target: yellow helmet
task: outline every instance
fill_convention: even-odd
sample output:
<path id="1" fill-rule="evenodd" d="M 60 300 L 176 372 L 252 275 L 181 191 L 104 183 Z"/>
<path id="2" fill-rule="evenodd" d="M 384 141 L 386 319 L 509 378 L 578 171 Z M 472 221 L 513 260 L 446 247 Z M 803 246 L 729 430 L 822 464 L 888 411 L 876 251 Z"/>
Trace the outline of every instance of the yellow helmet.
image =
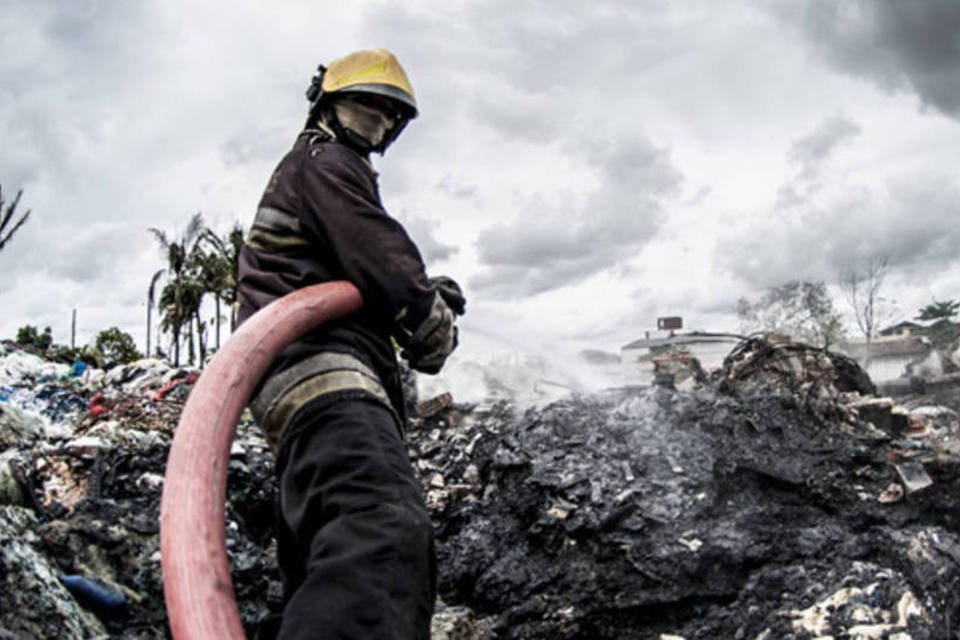
<path id="1" fill-rule="evenodd" d="M 394 100 L 403 108 L 405 119 L 409 120 L 417 116 L 418 111 L 413 88 L 406 73 L 394 54 L 384 48 L 373 50 L 360 50 L 333 61 L 326 68 L 321 64 L 307 91 L 307 97 L 311 102 L 311 110 L 315 107 L 325 95 L 353 92 L 370 93 L 388 97 Z"/>

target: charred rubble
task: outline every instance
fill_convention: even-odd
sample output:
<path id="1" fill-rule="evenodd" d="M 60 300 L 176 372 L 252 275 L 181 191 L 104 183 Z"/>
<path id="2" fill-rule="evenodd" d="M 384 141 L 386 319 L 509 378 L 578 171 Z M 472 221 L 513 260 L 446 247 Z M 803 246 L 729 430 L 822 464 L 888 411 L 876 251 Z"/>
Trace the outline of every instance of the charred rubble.
<path id="1" fill-rule="evenodd" d="M 873 385 L 853 360 L 801 345 L 752 339 L 732 352 L 719 372 L 705 373 L 695 361 L 678 356 L 658 361 L 658 384 L 569 397 L 543 407 L 523 409 L 504 401 L 465 405 L 446 394 L 420 402 L 405 437 L 435 525 L 442 600 L 434 624 L 434 639 L 676 638 L 842 638 L 955 639 L 960 607 L 960 528 L 960 438 L 956 411 L 912 395 L 907 404 L 874 395 Z M 157 533 L 164 465 L 176 418 L 196 373 L 148 361 L 103 372 L 47 363 L 8 346 L 0 349 L 0 575 L 6 597 L 0 601 L 0 638 L 166 638 Z M 252 634 L 257 620 L 277 604 L 279 588 L 272 556 L 273 479 L 269 453 L 251 421 L 243 421 L 231 456 L 227 509 L 229 550 L 241 615 Z"/>
<path id="2" fill-rule="evenodd" d="M 411 435 L 410 452 L 423 476 L 438 535 L 443 599 L 470 606 L 491 634 L 500 638 L 954 638 L 960 605 L 960 539 L 954 502 L 960 494 L 956 412 L 929 406 L 908 411 L 870 395 L 873 386 L 853 360 L 797 344 L 774 344 L 758 339 L 743 343 L 711 379 L 682 356 L 660 368 L 661 385 L 569 398 L 545 408 L 518 413 L 505 406 L 449 408 L 423 420 Z M 693 385 L 687 393 L 674 388 L 677 379 Z"/>

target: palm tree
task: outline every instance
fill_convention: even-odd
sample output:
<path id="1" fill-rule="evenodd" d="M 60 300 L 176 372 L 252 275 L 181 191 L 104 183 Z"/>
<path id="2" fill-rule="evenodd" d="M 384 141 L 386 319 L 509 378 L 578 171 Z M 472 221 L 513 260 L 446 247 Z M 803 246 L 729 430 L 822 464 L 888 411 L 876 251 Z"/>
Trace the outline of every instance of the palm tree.
<path id="1" fill-rule="evenodd" d="M 155 291 L 157 282 L 164 273 L 164 269 L 160 269 L 154 273 L 151 279 L 148 291 L 147 318 L 146 335 L 146 357 L 151 357 L 151 316 L 155 301 Z"/>
<path id="2" fill-rule="evenodd" d="M 193 323 L 195 319 L 199 322 L 199 309 L 203 293 L 202 284 L 197 280 L 190 277 L 184 277 L 177 281 L 171 281 L 166 284 L 160 294 L 159 306 L 163 311 L 161 319 L 161 328 L 171 333 L 173 337 L 173 349 L 175 353 L 175 366 L 179 366 L 179 342 L 181 334 L 186 331 L 188 354 L 188 364 L 193 365 L 196 360 L 196 352 L 193 337 Z M 200 330 L 201 338 L 201 362 L 205 351 L 202 341 L 202 330 Z"/>
<path id="3" fill-rule="evenodd" d="M 30 215 L 31 211 L 29 210 L 22 215 L 5 236 L 4 231 L 10 223 L 14 216 L 18 204 L 22 195 L 22 189 L 18 192 L 12 203 L 10 203 L 5 212 L 2 211 L 4 202 L 2 196 L 2 187 L 0 187 L 0 251 L 11 240 L 13 236 L 26 222 Z"/>
<path id="4" fill-rule="evenodd" d="M 169 283 L 172 287 L 171 293 L 172 298 L 165 304 L 161 293 L 161 304 L 165 310 L 163 326 L 171 332 L 173 339 L 174 365 L 179 367 L 180 357 L 180 335 L 184 322 L 190 323 L 192 316 L 184 312 L 184 287 L 189 263 L 188 259 L 204 226 L 201 213 L 198 212 L 192 217 L 183 233 L 175 240 L 170 239 L 164 231 L 156 228 L 148 229 L 155 237 L 167 262 L 166 271 Z M 174 307 L 173 311 L 168 307 L 171 303 Z"/>
<path id="5" fill-rule="evenodd" d="M 231 307 L 230 326 L 231 333 L 235 328 L 235 315 L 234 304 L 237 299 L 237 273 L 240 249 L 243 243 L 244 232 L 239 223 L 235 223 L 226 238 L 221 238 L 209 228 L 205 229 L 200 239 L 210 247 L 212 253 L 204 254 L 201 270 L 201 278 L 208 287 L 208 291 L 214 294 L 216 307 L 215 321 L 216 325 L 216 347 L 220 347 L 220 324 L 221 320 L 220 305 L 221 299 Z"/>

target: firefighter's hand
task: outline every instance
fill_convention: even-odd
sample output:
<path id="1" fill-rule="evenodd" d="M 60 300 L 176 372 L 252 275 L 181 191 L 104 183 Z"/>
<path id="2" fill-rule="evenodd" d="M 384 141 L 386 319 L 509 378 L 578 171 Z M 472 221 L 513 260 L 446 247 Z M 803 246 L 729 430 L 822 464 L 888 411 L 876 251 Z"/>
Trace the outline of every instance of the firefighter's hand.
<path id="1" fill-rule="evenodd" d="M 435 374 L 439 372 L 447 358 L 458 345 L 458 331 L 455 325 L 453 312 L 438 292 L 428 316 L 420 325 L 401 354 L 409 363 L 413 369 L 429 374 Z"/>

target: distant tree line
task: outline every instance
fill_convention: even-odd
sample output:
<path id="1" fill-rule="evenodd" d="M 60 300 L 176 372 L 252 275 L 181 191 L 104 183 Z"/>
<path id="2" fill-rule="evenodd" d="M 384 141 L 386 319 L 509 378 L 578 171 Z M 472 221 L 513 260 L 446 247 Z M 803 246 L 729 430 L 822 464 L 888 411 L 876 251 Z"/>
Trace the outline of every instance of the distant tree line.
<path id="1" fill-rule="evenodd" d="M 21 326 L 16 335 L 16 342 L 20 347 L 52 359 L 67 362 L 80 360 L 101 368 L 109 368 L 116 365 L 127 364 L 143 357 L 136 347 L 132 337 L 115 326 L 102 331 L 97 334 L 91 344 L 76 348 L 54 344 L 51 327 L 47 326 L 42 331 L 32 325 Z"/>
<path id="2" fill-rule="evenodd" d="M 825 348 L 844 340 L 846 333 L 841 316 L 837 311 L 824 281 L 795 280 L 783 284 L 769 287 L 756 299 L 741 298 L 737 304 L 737 314 L 744 333 L 768 331 L 789 336 L 798 341 Z M 865 343 L 869 344 L 875 340 L 883 326 L 892 320 L 893 305 L 883 294 L 883 286 L 890 267 L 888 257 L 877 257 L 866 261 L 858 268 L 843 273 L 838 280 L 838 285 L 854 317 L 857 328 Z M 960 300 L 934 301 L 919 310 L 915 320 L 931 323 L 918 329 L 919 333 L 928 336 L 935 345 L 954 339 L 960 330 L 951 320 L 960 313 Z"/>
<path id="3" fill-rule="evenodd" d="M 148 230 L 160 247 L 166 266 L 156 271 L 150 279 L 147 295 L 146 355 L 166 358 L 169 352 L 173 366 L 181 366 L 181 347 L 186 344 L 188 364 L 204 363 L 210 347 L 220 348 L 223 322 L 227 322 L 231 332 L 236 328 L 237 270 L 244 232 L 238 222 L 223 237 L 205 225 L 201 213 L 196 213 L 181 234 L 170 234 L 155 227 Z M 23 347 L 62 361 L 79 359 L 101 367 L 127 363 L 142 357 L 130 335 L 115 326 L 99 332 L 91 344 L 75 349 L 54 343 L 50 326 L 40 330 L 31 324 L 18 329 L 16 342 Z M 153 310 L 159 311 L 159 332 L 169 335 L 169 350 L 165 351 L 160 345 L 160 338 L 153 344 Z M 214 317 L 204 319 L 201 311 L 204 300 L 212 298 L 214 305 Z M 13 217 L 19 195 L 0 220 L 5 224 Z M 25 221 L 28 214 L 24 215 L 4 237 L 7 241 Z"/>
<path id="4" fill-rule="evenodd" d="M 154 308 L 160 313 L 160 331 L 169 335 L 169 348 L 174 366 L 180 366 L 182 344 L 186 343 L 189 364 L 204 363 L 209 349 L 211 328 L 214 349 L 220 347 L 223 321 L 227 321 L 231 332 L 236 328 L 237 269 L 244 233 L 238 222 L 222 237 L 204 223 L 202 213 L 196 213 L 181 234 L 170 234 L 158 228 L 148 228 L 160 248 L 166 265 L 152 274 L 147 291 L 146 354 L 167 357 L 159 343 L 152 345 Z M 100 332 L 91 345 L 76 350 L 54 344 L 49 326 L 40 332 L 35 326 L 26 325 L 18 331 L 17 342 L 32 349 L 45 352 L 55 347 L 63 358 L 79 356 L 98 364 L 128 362 L 140 356 L 131 337 L 116 326 Z M 0 251 L 6 246 L 29 218 L 31 211 L 16 215 L 22 193 L 22 189 L 6 207 L 0 186 Z M 202 303 L 211 297 L 214 303 L 214 315 L 212 319 L 201 318 Z M 227 317 L 221 312 L 225 306 Z M 163 279 L 162 288 L 156 290 Z"/>

